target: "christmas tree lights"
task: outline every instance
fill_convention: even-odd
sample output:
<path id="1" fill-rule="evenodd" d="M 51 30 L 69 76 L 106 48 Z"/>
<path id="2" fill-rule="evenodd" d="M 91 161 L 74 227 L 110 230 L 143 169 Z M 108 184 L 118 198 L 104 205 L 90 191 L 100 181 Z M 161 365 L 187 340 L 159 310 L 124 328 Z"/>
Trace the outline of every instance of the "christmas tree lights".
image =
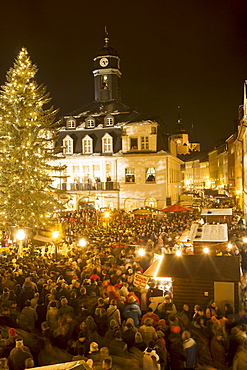
<path id="1" fill-rule="evenodd" d="M 47 228 L 53 221 L 51 215 L 56 210 L 61 209 L 58 195 L 61 191 L 52 187 L 52 178 L 51 173 L 60 173 L 63 168 L 49 164 L 57 159 L 55 145 L 58 127 L 55 119 L 57 111 L 50 107 L 45 110 L 44 106 L 51 101 L 44 85 L 38 85 L 34 78 L 38 70 L 36 65 L 32 64 L 26 49 L 22 48 L 13 65 L 7 73 L 6 80 L 0 91 L 0 226 L 6 228 L 13 226 Z"/>

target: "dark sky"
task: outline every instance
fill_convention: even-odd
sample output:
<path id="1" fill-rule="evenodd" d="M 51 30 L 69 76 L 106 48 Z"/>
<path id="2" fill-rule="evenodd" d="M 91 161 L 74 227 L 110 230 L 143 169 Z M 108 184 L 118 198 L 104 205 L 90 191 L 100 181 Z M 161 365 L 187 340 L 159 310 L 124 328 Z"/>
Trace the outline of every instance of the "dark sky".
<path id="1" fill-rule="evenodd" d="M 0 6 L 0 85 L 4 83 L 7 70 L 12 66 L 15 57 L 22 46 L 27 48 L 33 62 L 37 64 L 39 69 L 37 81 L 46 85 L 53 98 L 52 102 L 56 108 L 60 108 L 60 115 L 68 113 L 94 100 L 93 91 L 92 60 L 99 47 L 104 45 L 104 26 L 108 28 L 110 45 L 116 49 L 120 55 L 122 76 L 121 82 L 122 98 L 123 102 L 145 114 L 152 116 L 161 116 L 171 132 L 177 118 L 177 105 L 180 104 L 183 122 L 189 133 L 192 123 L 203 149 L 211 149 L 216 140 L 230 135 L 234 130 L 233 120 L 238 116 L 238 106 L 242 104 L 243 96 L 243 84 L 247 76 L 247 0 L 242 0 L 111 0 L 2 0 Z"/>

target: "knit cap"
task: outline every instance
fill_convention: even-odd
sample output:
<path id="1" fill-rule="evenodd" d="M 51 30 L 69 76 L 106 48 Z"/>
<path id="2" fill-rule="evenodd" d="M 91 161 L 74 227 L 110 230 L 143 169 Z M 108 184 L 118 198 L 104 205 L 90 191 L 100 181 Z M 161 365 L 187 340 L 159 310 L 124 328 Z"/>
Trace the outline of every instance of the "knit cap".
<path id="1" fill-rule="evenodd" d="M 16 330 L 14 328 L 10 328 L 8 331 L 8 335 L 11 336 L 15 336 L 16 334 Z"/>

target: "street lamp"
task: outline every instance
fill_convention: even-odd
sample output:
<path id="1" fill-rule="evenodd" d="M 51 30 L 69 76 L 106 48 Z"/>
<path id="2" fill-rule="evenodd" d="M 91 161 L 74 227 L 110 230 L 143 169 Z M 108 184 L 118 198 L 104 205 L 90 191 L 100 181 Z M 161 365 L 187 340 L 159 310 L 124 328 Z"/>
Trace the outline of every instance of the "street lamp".
<path id="1" fill-rule="evenodd" d="M 54 240 L 53 245 L 54 243 L 55 249 L 55 259 L 57 262 L 57 245 L 56 240 L 58 239 L 59 235 L 59 231 L 55 230 L 57 231 L 53 231 L 52 233 L 52 237 Z"/>
<path id="2" fill-rule="evenodd" d="M 21 257 L 23 250 L 23 239 L 24 241 L 26 234 L 25 236 L 25 231 L 23 229 L 19 229 L 17 232 L 16 237 L 19 241 L 19 244 L 18 253 Z"/>
<path id="3" fill-rule="evenodd" d="M 87 245 L 87 241 L 83 238 L 81 238 L 78 243 L 79 246 L 81 247 L 85 247 Z"/>
<path id="4" fill-rule="evenodd" d="M 109 227 L 109 222 L 110 212 L 109 211 L 105 211 L 104 214 L 104 218 L 105 216 L 106 221 L 107 231 Z"/>
<path id="5" fill-rule="evenodd" d="M 145 250 L 142 248 L 141 247 L 138 251 L 139 256 L 141 256 L 141 257 L 145 255 Z"/>

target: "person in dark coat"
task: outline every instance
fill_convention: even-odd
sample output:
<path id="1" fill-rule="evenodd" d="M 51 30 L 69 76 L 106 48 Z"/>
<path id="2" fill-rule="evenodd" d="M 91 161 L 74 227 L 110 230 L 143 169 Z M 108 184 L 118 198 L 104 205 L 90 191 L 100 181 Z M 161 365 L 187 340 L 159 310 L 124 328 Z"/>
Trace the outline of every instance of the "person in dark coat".
<path id="1" fill-rule="evenodd" d="M 174 335 L 172 334 L 169 339 L 170 341 L 168 352 L 169 352 L 170 360 L 170 369 L 173 370 L 184 370 L 184 361 L 185 363 L 187 356 L 182 344 L 181 334 L 174 333 Z"/>
<path id="2" fill-rule="evenodd" d="M 115 334 L 115 339 L 113 339 L 110 343 L 109 353 L 112 355 L 123 356 L 124 356 L 124 350 L 128 348 L 127 347 L 126 343 L 122 340 L 122 336 L 120 331 L 118 329 Z"/>
<path id="3" fill-rule="evenodd" d="M 122 336 L 123 341 L 127 344 L 128 349 L 132 347 L 135 343 L 135 332 L 133 326 L 129 323 L 127 323 L 126 328 Z"/>
<path id="4" fill-rule="evenodd" d="M 142 352 L 147 348 L 146 344 L 143 340 L 141 333 L 137 332 L 135 334 L 135 340 L 134 347 L 138 349 Z"/>
<path id="5" fill-rule="evenodd" d="M 17 338 L 16 341 L 16 347 L 13 349 L 12 349 L 8 358 L 8 362 L 9 370 L 24 370 L 25 368 L 25 361 L 28 357 L 29 358 L 33 359 L 32 355 L 28 347 L 27 347 L 23 345 L 23 341 L 21 338 Z"/>

